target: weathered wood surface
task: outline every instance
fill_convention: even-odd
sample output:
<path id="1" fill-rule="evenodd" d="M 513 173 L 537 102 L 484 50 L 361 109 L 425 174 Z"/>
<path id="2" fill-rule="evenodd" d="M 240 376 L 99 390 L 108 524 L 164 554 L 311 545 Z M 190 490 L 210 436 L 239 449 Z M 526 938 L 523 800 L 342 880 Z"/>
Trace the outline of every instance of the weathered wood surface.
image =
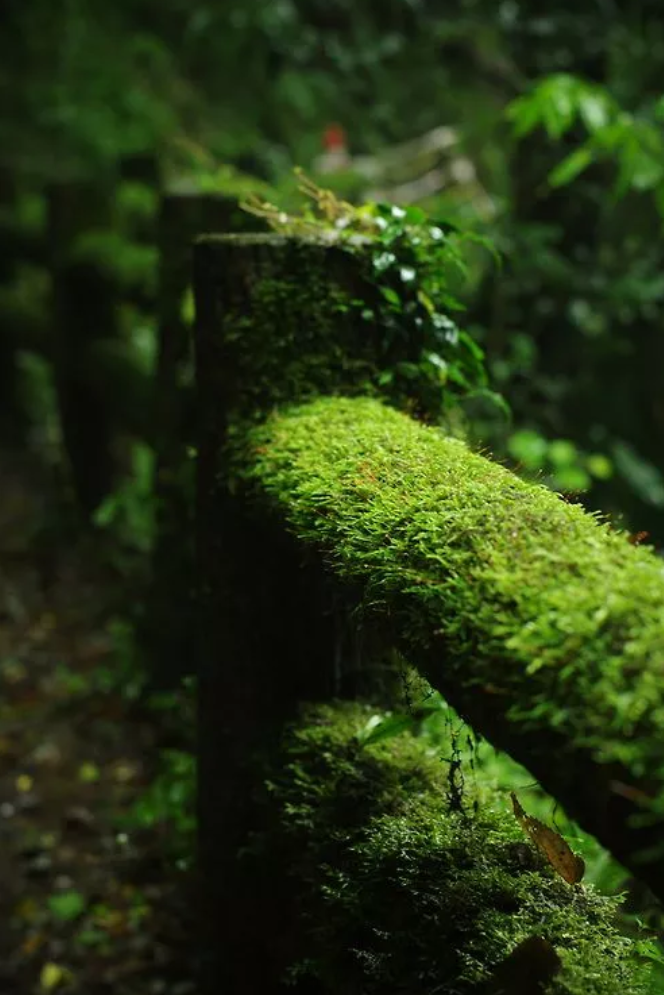
<path id="1" fill-rule="evenodd" d="M 193 596 L 194 574 L 194 455 L 196 410 L 193 386 L 193 243 L 199 235 L 212 231 L 227 231 L 238 225 L 253 225 L 255 219 L 240 213 L 235 200 L 219 194 L 206 194 L 187 189 L 165 191 L 160 202 L 157 237 L 159 260 L 157 314 L 157 361 L 151 417 L 155 455 L 154 493 L 156 512 L 156 538 L 152 566 L 152 579 L 147 618 L 143 634 L 155 687 L 172 687 L 195 669 L 193 646 L 196 639 Z"/>
<path id="2" fill-rule="evenodd" d="M 350 301 L 365 293 L 357 260 L 335 247 L 266 235 L 201 239 L 195 253 L 198 426 L 197 566 L 199 585 L 200 866 L 204 875 L 209 961 L 207 991 L 276 991 L 268 966 L 255 954 L 263 940 L 256 933 L 260 916 L 234 855 L 248 842 L 252 818 L 252 786 L 247 765 L 252 753 L 264 747 L 301 700 L 325 699 L 338 691 L 339 611 L 318 567 L 305 562 L 284 530 L 260 526 L 224 484 L 229 478 L 226 462 L 228 439 L 248 419 L 259 417 L 276 403 L 297 400 L 322 390 L 361 391 L 366 377 L 376 364 L 379 332 L 360 320 Z"/>

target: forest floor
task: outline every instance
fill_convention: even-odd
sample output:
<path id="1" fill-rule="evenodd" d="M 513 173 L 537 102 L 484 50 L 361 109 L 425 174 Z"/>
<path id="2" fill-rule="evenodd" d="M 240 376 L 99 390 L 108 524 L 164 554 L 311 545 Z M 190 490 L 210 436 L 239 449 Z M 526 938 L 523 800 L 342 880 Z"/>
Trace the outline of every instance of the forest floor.
<path id="1" fill-rule="evenodd" d="M 50 480 L 20 457 L 0 457 L 0 992 L 4 995 L 51 992 L 84 992 L 88 995 L 188 995 L 195 992 L 192 946 L 191 881 L 168 860 L 168 826 L 137 826 L 130 814 L 153 780 L 168 731 L 139 698 L 128 696 L 113 678 L 118 662 L 117 621 L 129 592 L 122 591 L 117 572 L 100 562 L 96 540 L 51 526 L 58 495 Z"/>

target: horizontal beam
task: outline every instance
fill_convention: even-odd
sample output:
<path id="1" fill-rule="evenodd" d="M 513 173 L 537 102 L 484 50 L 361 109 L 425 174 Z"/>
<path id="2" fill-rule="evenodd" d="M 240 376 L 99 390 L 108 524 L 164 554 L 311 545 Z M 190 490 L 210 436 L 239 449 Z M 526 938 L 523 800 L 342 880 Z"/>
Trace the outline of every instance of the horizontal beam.
<path id="1" fill-rule="evenodd" d="M 236 438 L 233 460 L 235 485 L 315 552 L 347 590 L 358 591 L 365 624 L 372 618 L 477 731 L 525 765 L 577 820 L 620 860 L 664 898 L 664 564 L 648 549 L 630 545 L 623 534 L 542 486 L 529 483 L 463 444 L 373 400 L 335 397 L 272 414 L 265 423 Z"/>

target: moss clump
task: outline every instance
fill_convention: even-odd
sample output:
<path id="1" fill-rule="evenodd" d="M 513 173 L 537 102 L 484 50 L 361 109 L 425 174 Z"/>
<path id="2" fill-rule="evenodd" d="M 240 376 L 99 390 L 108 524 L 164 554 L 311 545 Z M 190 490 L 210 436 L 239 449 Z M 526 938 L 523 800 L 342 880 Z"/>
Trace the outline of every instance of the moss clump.
<path id="1" fill-rule="evenodd" d="M 268 405 L 290 402 L 295 398 L 308 398 L 323 390 L 338 387 L 356 393 L 370 389 L 370 378 L 375 369 L 375 358 L 370 347 L 370 337 L 365 335 L 365 346 L 351 351 L 338 333 L 339 317 L 351 315 L 350 296 L 329 280 L 325 271 L 325 258 L 320 248 L 296 243 L 287 247 L 294 261 L 294 275 L 274 274 L 257 280 L 251 299 L 251 314 L 232 312 L 225 317 L 224 340 L 237 351 L 238 361 L 237 376 L 243 387 L 241 413 L 260 413 Z"/>
<path id="2" fill-rule="evenodd" d="M 441 762 L 427 755 L 420 741 L 408 735 L 366 746 L 356 736 L 371 713 L 358 704 L 312 707 L 285 735 L 281 757 L 270 765 L 263 804 L 264 831 L 256 834 L 252 850 L 259 853 L 262 873 L 276 890 L 282 940 L 291 930 L 285 967 L 292 978 L 316 979 L 315 991 L 365 995 L 404 992 L 462 994 L 483 990 L 496 968 L 521 941 L 536 934 L 553 945 L 562 965 L 546 992 L 591 995 L 640 993 L 643 970 L 633 957 L 630 941 L 619 935 L 613 925 L 616 903 L 582 886 L 569 887 L 526 845 L 513 817 L 486 809 L 474 817 L 449 811 L 445 799 L 445 784 Z M 279 892 L 278 881 L 288 889 L 289 898 Z"/>
<path id="3" fill-rule="evenodd" d="M 532 769 L 624 863 L 647 844 L 653 850 L 636 858 L 662 862 L 661 831 L 629 839 L 627 804 L 641 807 L 658 821 L 664 812 L 664 682 L 664 565 L 649 549 L 630 546 L 622 535 L 542 486 L 528 483 L 436 429 L 422 425 L 372 399 L 325 398 L 272 416 L 243 440 L 237 472 L 262 506 L 272 509 L 303 542 L 319 550 L 335 575 L 360 587 L 366 609 L 387 622 L 430 681 L 476 727 Z M 567 754 L 552 763 L 553 745 Z"/>
<path id="4" fill-rule="evenodd" d="M 341 248 L 311 239 L 296 239 L 275 235 L 204 236 L 196 244 L 200 270 L 205 272 L 199 287 L 200 301 L 220 296 L 224 311 L 213 310 L 208 322 L 201 322 L 199 337 L 209 349 L 198 375 L 214 381 L 215 386 L 208 394 L 215 404 L 221 395 L 230 418 L 257 420 L 276 405 L 306 399 L 323 392 L 363 393 L 369 392 L 380 354 L 380 337 L 377 330 L 366 325 L 357 314 L 356 298 L 371 294 L 356 259 Z"/>

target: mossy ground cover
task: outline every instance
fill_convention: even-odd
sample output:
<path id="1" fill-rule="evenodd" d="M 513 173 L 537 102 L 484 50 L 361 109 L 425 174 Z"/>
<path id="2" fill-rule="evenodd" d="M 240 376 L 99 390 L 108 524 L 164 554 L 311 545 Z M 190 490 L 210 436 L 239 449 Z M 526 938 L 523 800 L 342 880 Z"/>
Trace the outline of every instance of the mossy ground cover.
<path id="1" fill-rule="evenodd" d="M 335 575 L 361 586 L 364 610 L 390 622 L 413 650 L 429 656 L 427 676 L 463 714 L 465 704 L 482 699 L 507 729 L 555 735 L 571 749 L 582 750 L 606 770 L 620 770 L 636 803 L 658 819 L 664 810 L 664 682 L 664 564 L 648 549 L 631 546 L 623 534 L 542 486 L 529 483 L 436 429 L 416 422 L 374 400 L 331 397 L 275 413 L 263 425 L 237 437 L 236 474 L 263 509 L 274 511 L 305 544 L 318 550 Z"/>
<path id="2" fill-rule="evenodd" d="M 284 969 L 294 978 L 317 980 L 315 991 L 357 993 L 466 993 L 493 990 L 497 969 L 521 942 L 536 936 L 554 948 L 557 968 L 551 977 L 541 958 L 508 974 L 507 992 L 546 991 L 552 993 L 635 993 L 644 990 L 645 974 L 629 941 L 615 931 L 616 900 L 599 896 L 592 887 L 567 885 L 528 843 L 499 797 L 479 805 L 470 791 L 456 812 L 449 805 L 444 765 L 413 736 L 406 734 L 377 743 L 364 744 L 360 734 L 372 712 L 360 703 L 309 707 L 284 736 L 281 755 L 269 763 L 263 803 L 265 830 L 256 834 L 251 849 L 271 883 L 283 881 L 290 897 L 280 907 L 294 909 L 295 941 Z M 524 987 L 529 970 L 542 986 Z"/>

